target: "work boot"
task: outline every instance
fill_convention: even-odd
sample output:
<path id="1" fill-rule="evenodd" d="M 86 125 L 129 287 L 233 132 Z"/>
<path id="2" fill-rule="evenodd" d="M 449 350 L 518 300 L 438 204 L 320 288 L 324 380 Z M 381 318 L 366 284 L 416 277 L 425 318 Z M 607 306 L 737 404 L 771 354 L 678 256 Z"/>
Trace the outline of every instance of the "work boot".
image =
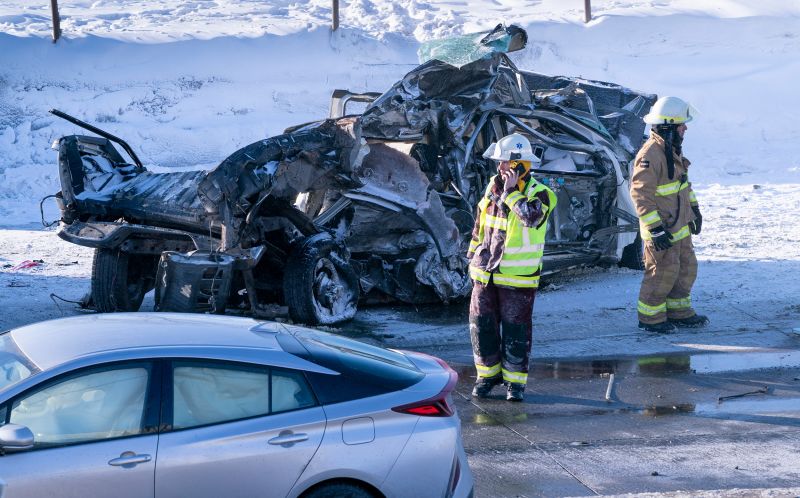
<path id="1" fill-rule="evenodd" d="M 703 327 L 709 323 L 708 316 L 696 314 L 690 317 L 677 319 L 668 319 L 668 322 L 672 324 L 677 327 L 684 328 L 698 328 Z"/>
<path id="2" fill-rule="evenodd" d="M 665 334 L 671 333 L 675 331 L 676 327 L 673 323 L 667 322 L 663 322 L 651 324 L 644 323 L 640 321 L 638 325 L 639 328 L 644 330 L 650 332 Z"/>
<path id="3" fill-rule="evenodd" d="M 524 394 L 525 384 L 509 382 L 508 385 L 506 400 L 510 401 L 519 402 L 523 401 Z"/>
<path id="4" fill-rule="evenodd" d="M 502 376 L 499 375 L 494 377 L 480 377 L 477 379 L 472 392 L 472 396 L 480 398 L 486 398 L 494 387 L 502 383 Z"/>

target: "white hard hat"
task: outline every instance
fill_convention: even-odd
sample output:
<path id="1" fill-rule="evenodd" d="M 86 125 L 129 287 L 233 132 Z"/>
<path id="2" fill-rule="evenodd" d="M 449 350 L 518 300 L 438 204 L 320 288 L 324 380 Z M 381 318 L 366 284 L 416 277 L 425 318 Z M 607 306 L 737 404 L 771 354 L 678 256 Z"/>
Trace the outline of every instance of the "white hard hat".
<path id="1" fill-rule="evenodd" d="M 648 114 L 643 117 L 644 122 L 651 125 L 672 124 L 682 124 L 687 123 L 692 120 L 697 113 L 697 110 L 687 102 L 679 98 L 668 96 L 659 98 L 651 108 Z"/>
<path id="2" fill-rule="evenodd" d="M 538 162 L 541 160 L 533 153 L 530 142 L 525 136 L 517 133 L 513 133 L 502 138 L 497 142 L 492 144 L 487 148 L 482 157 L 488 159 L 499 161 L 511 161 L 516 160 L 525 161 Z"/>

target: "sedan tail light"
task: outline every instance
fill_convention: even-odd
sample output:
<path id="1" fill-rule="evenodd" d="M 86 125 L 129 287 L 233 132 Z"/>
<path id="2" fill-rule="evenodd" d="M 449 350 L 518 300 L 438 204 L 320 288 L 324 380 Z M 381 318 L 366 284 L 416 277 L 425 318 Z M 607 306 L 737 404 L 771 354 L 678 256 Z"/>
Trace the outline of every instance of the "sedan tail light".
<path id="1" fill-rule="evenodd" d="M 430 398 L 392 408 L 393 411 L 421 416 L 442 417 L 448 417 L 454 414 L 453 408 L 447 399 L 456 386 L 458 379 L 458 374 L 445 362 L 439 358 L 427 355 L 425 355 L 437 361 L 449 375 L 449 380 L 443 389 L 436 395 Z M 413 353 L 419 355 L 424 355 L 422 353 Z"/>

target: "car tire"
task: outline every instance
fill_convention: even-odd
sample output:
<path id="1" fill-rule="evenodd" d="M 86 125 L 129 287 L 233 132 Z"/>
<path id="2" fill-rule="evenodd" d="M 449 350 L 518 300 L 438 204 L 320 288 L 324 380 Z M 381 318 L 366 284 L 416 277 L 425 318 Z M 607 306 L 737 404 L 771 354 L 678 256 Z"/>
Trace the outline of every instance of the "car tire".
<path id="1" fill-rule="evenodd" d="M 303 495 L 303 498 L 374 498 L 375 495 L 363 487 L 355 484 L 342 482 L 321 485 L 312 489 Z"/>
<path id="2" fill-rule="evenodd" d="M 320 233 L 305 239 L 296 246 L 289 258 L 285 267 L 283 286 L 285 303 L 293 321 L 313 325 L 327 325 L 349 320 L 355 315 L 359 296 L 359 279 L 349 262 L 349 255 L 344 247 L 338 243 L 328 233 Z"/>
<path id="3" fill-rule="evenodd" d="M 95 309 L 100 312 L 123 312 L 138 311 L 147 292 L 153 287 L 155 266 L 150 261 L 154 258 L 147 256 L 130 254 L 116 249 L 96 249 L 92 265 L 91 298 Z"/>
<path id="4" fill-rule="evenodd" d="M 640 234 L 637 234 L 636 239 L 630 244 L 624 247 L 622 255 L 619 262 L 619 266 L 629 268 L 636 270 L 644 270 L 644 263 L 643 242 Z"/>

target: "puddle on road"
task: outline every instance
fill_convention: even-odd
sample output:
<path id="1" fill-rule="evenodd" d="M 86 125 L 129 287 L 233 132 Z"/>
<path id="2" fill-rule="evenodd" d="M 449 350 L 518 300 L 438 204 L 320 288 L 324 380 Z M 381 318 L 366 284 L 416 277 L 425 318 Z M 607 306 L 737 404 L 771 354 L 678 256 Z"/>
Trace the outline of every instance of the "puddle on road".
<path id="1" fill-rule="evenodd" d="M 689 355 L 648 356 L 637 358 L 586 360 L 532 361 L 529 379 L 558 379 L 575 380 L 597 378 L 608 378 L 611 373 L 623 378 L 627 376 L 653 376 L 688 375 L 743 372 L 767 369 L 800 368 L 800 351 L 756 351 L 729 353 L 708 353 Z M 800 427 L 800 397 L 773 397 L 771 388 L 766 387 L 764 393 L 754 387 L 751 393 L 732 394 L 718 402 L 676 403 L 651 406 L 638 406 L 613 404 L 594 410 L 581 410 L 581 415 L 602 415 L 631 413 L 649 417 L 684 415 L 716 419 L 733 420 Z M 488 413 L 478 413 L 469 422 L 479 425 L 507 425 L 527 420 L 531 416 L 537 418 L 537 414 L 506 412 L 502 409 Z M 456 369 L 463 382 L 470 385 L 475 376 L 474 366 L 460 364 Z"/>
<path id="2" fill-rule="evenodd" d="M 711 373 L 743 371 L 776 368 L 785 368 L 800 367 L 800 351 L 779 351 L 777 352 L 720 353 L 716 354 L 701 354 L 692 356 L 692 369 L 698 373 Z"/>
<path id="3" fill-rule="evenodd" d="M 748 399 L 730 400 L 714 403 L 701 403 L 693 404 L 689 403 L 657 406 L 648 406 L 634 411 L 644 416 L 651 417 L 657 417 L 673 415 L 689 415 L 706 418 L 764 423 L 787 426 L 800 426 L 800 398 L 770 398 L 766 397 L 761 399 Z"/>
<path id="4" fill-rule="evenodd" d="M 524 422 L 528 420 L 528 414 L 523 412 L 524 413 L 506 414 L 500 414 L 494 413 L 490 415 L 485 413 L 476 413 L 472 421 L 472 422 L 479 425 L 490 426 L 496 426 L 514 423 Z"/>
<path id="5" fill-rule="evenodd" d="M 740 414 L 759 415 L 771 415 L 780 414 L 783 416 L 800 419 L 800 398 L 779 398 L 775 399 L 764 396 L 762 399 L 752 398 L 729 400 L 719 403 L 698 403 L 695 407 L 694 412 L 698 414 L 705 415 Z"/>
<path id="6" fill-rule="evenodd" d="M 800 351 L 772 351 L 767 352 L 714 353 L 706 354 L 651 356 L 624 359 L 535 361 L 531 364 L 530 377 L 536 379 L 575 379 L 599 377 L 605 377 L 611 374 L 648 375 L 656 376 L 689 373 L 705 374 L 710 373 L 736 372 L 765 369 L 792 368 L 800 367 Z"/>

